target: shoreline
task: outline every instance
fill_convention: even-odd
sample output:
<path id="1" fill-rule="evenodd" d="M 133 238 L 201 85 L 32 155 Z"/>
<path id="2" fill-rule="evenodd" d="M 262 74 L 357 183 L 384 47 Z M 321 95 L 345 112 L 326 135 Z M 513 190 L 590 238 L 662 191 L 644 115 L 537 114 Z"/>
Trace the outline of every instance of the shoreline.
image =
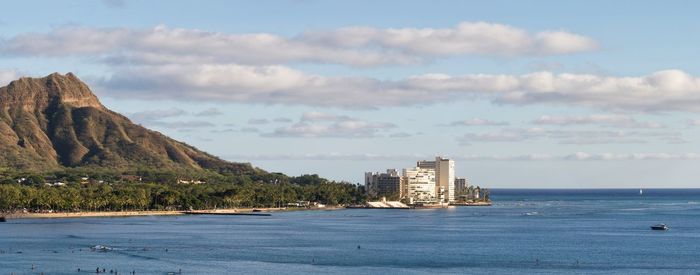
<path id="1" fill-rule="evenodd" d="M 120 217 L 143 216 L 163 216 L 182 215 L 182 211 L 169 211 L 150 210 L 146 211 L 99 211 L 77 212 L 65 212 L 43 213 L 15 213 L 4 215 L 7 219 L 43 219 L 66 218 L 78 218 L 101 217 Z"/>
<path id="2" fill-rule="evenodd" d="M 389 208 L 355 207 L 339 206 L 331 206 L 322 208 L 244 208 L 222 209 L 186 210 L 148 210 L 126 211 L 100 211 L 68 212 L 38 213 L 33 212 L 21 213 L 0 213 L 0 217 L 4 217 L 8 220 L 13 219 L 52 219 L 75 218 L 95 218 L 118 217 L 160 216 L 179 216 L 193 213 L 203 215 L 209 214 L 216 215 L 220 215 L 240 213 L 258 213 L 281 212 L 304 211 L 329 211 L 345 209 L 391 209 Z M 451 204 L 449 207 L 482 206 L 491 206 L 492 202 L 478 202 L 474 203 Z M 438 207 L 422 206 L 417 207 L 411 207 L 405 209 L 429 209 Z"/>
<path id="3" fill-rule="evenodd" d="M 463 207 L 473 207 L 488 206 L 492 206 L 492 201 L 480 201 L 478 202 L 467 202 L 457 203 L 453 203 L 449 204 L 452 206 Z"/>
<path id="4" fill-rule="evenodd" d="M 224 209 L 192 210 L 194 211 L 178 210 L 154 210 L 132 211 L 97 211 L 75 212 L 34 213 L 33 212 L 25 213 L 10 213 L 4 214 L 0 213 L 0 217 L 4 217 L 7 219 L 48 219 L 73 218 L 110 217 L 127 217 L 150 216 L 175 216 L 186 215 L 186 212 L 193 212 L 201 214 L 215 214 L 238 213 L 278 212 L 297 211 L 309 211 L 345 209 L 345 207 L 327 207 L 323 208 L 246 208 Z"/>

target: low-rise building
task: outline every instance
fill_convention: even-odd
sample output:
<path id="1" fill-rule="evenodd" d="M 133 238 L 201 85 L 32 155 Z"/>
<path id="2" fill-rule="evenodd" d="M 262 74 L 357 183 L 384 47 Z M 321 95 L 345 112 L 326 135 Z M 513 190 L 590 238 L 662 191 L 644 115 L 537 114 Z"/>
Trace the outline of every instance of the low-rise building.
<path id="1" fill-rule="evenodd" d="M 48 183 L 50 182 L 44 183 L 46 186 L 56 187 L 63 186 L 67 185 L 63 182 L 57 181 L 58 182 Z"/>

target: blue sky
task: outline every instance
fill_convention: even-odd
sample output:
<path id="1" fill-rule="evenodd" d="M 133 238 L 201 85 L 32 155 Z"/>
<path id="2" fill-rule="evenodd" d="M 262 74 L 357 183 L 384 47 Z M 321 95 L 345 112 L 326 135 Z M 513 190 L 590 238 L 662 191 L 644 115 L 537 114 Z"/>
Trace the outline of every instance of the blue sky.
<path id="1" fill-rule="evenodd" d="M 346 1 L 110 1 L 25 1 L 5 4 L 0 24 L 0 85 L 22 76 L 41 76 L 54 72 L 73 72 L 90 84 L 106 106 L 146 126 L 230 160 L 250 162 L 264 169 L 291 174 L 316 173 L 335 180 L 362 181 L 363 172 L 408 167 L 420 159 L 441 155 L 456 159 L 456 175 L 469 178 L 473 184 L 494 187 L 698 187 L 700 152 L 697 142 L 700 130 L 700 58 L 695 1 Z"/>

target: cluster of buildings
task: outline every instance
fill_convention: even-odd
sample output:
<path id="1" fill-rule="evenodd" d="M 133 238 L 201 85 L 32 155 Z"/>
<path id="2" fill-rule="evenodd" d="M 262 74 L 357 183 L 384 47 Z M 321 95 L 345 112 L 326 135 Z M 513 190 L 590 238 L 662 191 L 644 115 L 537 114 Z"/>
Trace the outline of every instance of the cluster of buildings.
<path id="1" fill-rule="evenodd" d="M 448 204 L 462 201 L 482 199 L 484 192 L 489 192 L 478 187 L 470 186 L 467 178 L 457 178 L 454 171 L 455 161 L 438 156 L 434 160 L 429 160 L 418 161 L 415 167 L 406 168 L 400 173 L 395 169 L 388 169 L 386 173 L 374 172 L 365 172 L 365 187 L 369 195 L 376 198 L 383 197 L 403 201 L 409 204 Z"/>
<path id="2" fill-rule="evenodd" d="M 58 180 L 56 180 L 52 182 L 42 178 L 40 179 L 45 182 L 42 183 L 46 186 L 53 187 L 57 187 L 64 186 L 68 183 Z M 29 178 L 25 177 L 21 177 L 21 178 L 16 179 L 16 182 L 20 184 L 41 184 L 40 182 L 36 182 L 36 179 L 33 180 Z M 92 179 L 87 176 L 83 176 L 85 177 L 81 177 L 79 183 L 84 184 L 86 184 L 90 182 L 104 183 L 105 182 L 101 180 L 97 181 Z"/>

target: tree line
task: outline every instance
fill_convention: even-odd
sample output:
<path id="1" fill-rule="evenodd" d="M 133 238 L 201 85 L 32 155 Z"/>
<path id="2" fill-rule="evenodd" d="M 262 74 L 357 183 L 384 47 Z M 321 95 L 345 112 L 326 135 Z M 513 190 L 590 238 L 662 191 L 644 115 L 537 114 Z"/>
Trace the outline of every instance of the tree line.
<path id="1" fill-rule="evenodd" d="M 206 209 L 248 207 L 277 207 L 300 201 L 318 202 L 329 205 L 339 205 L 361 203 L 366 200 L 366 194 L 361 186 L 345 182 L 332 182 L 314 175 L 305 175 L 297 177 L 289 177 L 282 174 L 268 173 L 250 176 L 239 176 L 215 174 L 204 175 L 180 175 L 172 173 L 157 173 L 152 171 L 140 173 L 134 173 L 128 177 L 114 174 L 92 174 L 89 181 L 85 181 L 81 171 L 63 171 L 49 175 L 35 174 L 20 177 L 25 180 L 20 182 L 18 173 L 0 173 L 0 211 L 6 212 L 23 211 L 60 211 L 64 212 L 87 211 L 175 210 Z M 195 178 L 207 182 L 200 184 L 178 184 L 175 180 L 179 178 Z M 50 186 L 46 184 L 47 178 L 58 181 L 67 181 L 63 186 Z"/>

